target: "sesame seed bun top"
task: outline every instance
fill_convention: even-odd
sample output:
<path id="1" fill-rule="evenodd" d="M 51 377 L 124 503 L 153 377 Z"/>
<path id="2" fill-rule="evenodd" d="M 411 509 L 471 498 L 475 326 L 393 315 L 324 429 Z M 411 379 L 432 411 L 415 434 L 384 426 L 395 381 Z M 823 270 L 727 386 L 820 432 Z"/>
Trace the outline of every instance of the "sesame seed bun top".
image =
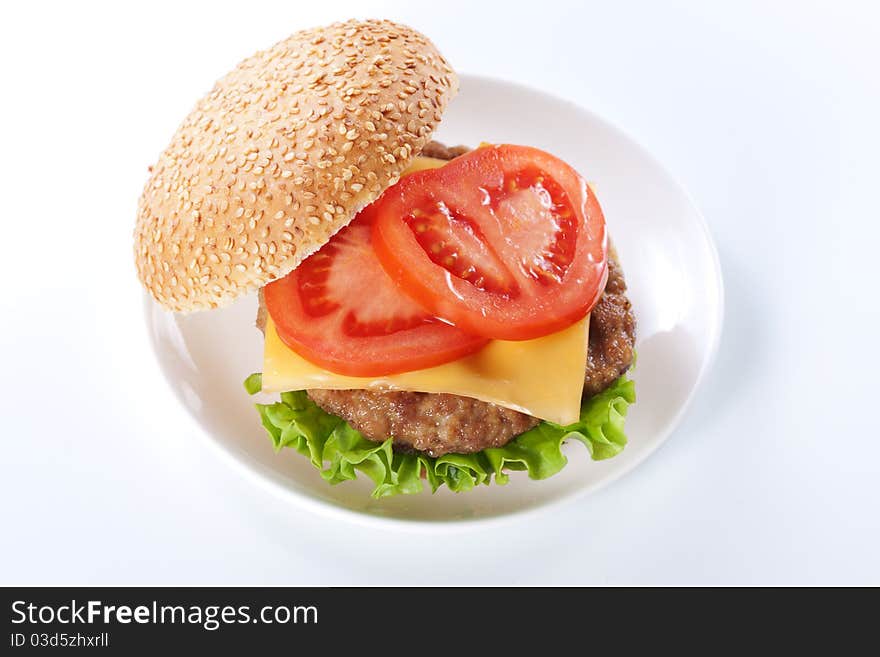
<path id="1" fill-rule="evenodd" d="M 429 139 L 458 84 L 455 73 L 429 40 L 413 29 L 387 21 L 352 21 L 302 31 L 245 60 L 216 84 L 184 121 L 153 168 L 139 202 L 134 237 L 136 266 L 141 283 L 160 304 L 171 310 L 186 312 L 219 307 L 290 272 L 392 184 Z"/>

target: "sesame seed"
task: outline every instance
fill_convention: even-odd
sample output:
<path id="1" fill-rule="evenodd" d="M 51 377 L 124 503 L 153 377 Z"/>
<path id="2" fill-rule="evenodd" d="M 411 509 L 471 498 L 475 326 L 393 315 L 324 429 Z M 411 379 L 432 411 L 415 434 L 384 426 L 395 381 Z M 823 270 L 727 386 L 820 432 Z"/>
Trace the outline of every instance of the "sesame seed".
<path id="1" fill-rule="evenodd" d="M 410 29 L 387 21 L 349 21 L 314 30 L 303 30 L 248 59 L 220 80 L 185 120 L 150 172 L 138 208 L 135 234 L 137 270 L 142 281 L 160 303 L 175 311 L 223 306 L 238 295 L 285 274 L 302 259 L 296 255 L 310 253 L 346 222 L 363 199 L 364 188 L 377 195 L 395 179 L 407 160 L 425 144 L 457 85 L 453 72 L 425 38 Z"/>

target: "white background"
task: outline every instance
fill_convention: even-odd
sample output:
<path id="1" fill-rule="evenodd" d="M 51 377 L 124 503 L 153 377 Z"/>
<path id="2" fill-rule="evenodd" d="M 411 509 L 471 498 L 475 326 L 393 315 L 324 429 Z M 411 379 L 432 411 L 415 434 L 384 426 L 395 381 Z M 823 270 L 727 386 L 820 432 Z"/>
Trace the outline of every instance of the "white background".
<path id="1" fill-rule="evenodd" d="M 880 431 L 877 418 L 880 210 L 880 16 L 872 3 L 536 2 L 239 2 L 145 3 L 138 7 L 21 3 L 6 7 L 0 26 L 0 313 L 0 436 L 0 584 L 737 584 L 880 583 Z M 167 389 L 148 345 L 130 248 L 135 208 L 148 168 L 198 96 L 239 60 L 298 29 L 350 16 L 397 18 L 427 32 L 458 70 L 516 80 L 569 98 L 625 127 L 686 185 L 710 225 L 720 253 L 726 286 L 727 313 L 719 360 L 685 420 L 666 445 L 634 472 L 607 489 L 537 517 L 499 527 L 426 535 L 327 521 L 266 493 L 211 451 Z"/>

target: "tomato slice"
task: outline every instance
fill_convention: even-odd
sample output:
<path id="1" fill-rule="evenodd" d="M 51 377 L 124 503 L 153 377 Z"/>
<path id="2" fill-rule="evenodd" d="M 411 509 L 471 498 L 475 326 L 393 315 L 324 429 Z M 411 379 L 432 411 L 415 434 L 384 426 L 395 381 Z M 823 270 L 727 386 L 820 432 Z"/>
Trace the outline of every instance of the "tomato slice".
<path id="1" fill-rule="evenodd" d="M 572 167 L 546 152 L 531 147 L 500 145 L 480 148 L 452 161 L 444 167 L 414 173 L 387 190 L 374 205 L 373 246 L 381 264 L 402 289 L 428 311 L 470 333 L 506 340 L 527 340 L 558 331 L 583 318 L 599 300 L 607 278 L 607 241 L 604 217 L 594 193 Z"/>
<path id="2" fill-rule="evenodd" d="M 373 213 L 369 206 L 350 224 L 287 276 L 264 287 L 265 303 L 281 340 L 290 348 L 308 360 L 335 373 L 352 376 L 375 377 L 430 367 L 458 359 L 483 347 L 488 340 L 467 333 L 435 318 L 401 292 L 379 263 L 372 249 L 370 238 Z"/>

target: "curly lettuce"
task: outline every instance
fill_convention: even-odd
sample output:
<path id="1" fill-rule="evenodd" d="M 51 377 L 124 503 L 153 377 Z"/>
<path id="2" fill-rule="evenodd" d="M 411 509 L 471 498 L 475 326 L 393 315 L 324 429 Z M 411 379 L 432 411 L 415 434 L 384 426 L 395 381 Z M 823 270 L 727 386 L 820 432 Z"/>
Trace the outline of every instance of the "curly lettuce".
<path id="1" fill-rule="evenodd" d="M 391 437 L 381 443 L 370 441 L 339 417 L 327 413 L 310 400 L 304 391 L 282 392 L 280 401 L 268 404 L 255 404 L 263 424 L 277 451 L 288 446 L 309 458 L 312 464 L 331 485 L 355 479 L 360 471 L 375 484 L 371 495 L 376 498 L 423 492 L 425 481 L 434 492 L 444 485 L 455 492 L 467 491 L 478 485 L 507 484 L 510 471 L 526 471 L 531 479 L 545 479 L 559 472 L 568 462 L 560 447 L 568 439 L 577 440 L 584 444 L 593 460 L 608 459 L 620 453 L 628 442 L 623 429 L 628 406 L 635 401 L 634 382 L 623 375 L 604 391 L 583 401 L 579 421 L 565 426 L 545 421 L 499 448 L 488 448 L 475 454 L 448 454 L 440 457 L 394 452 Z M 261 374 L 255 372 L 244 381 L 245 390 L 252 395 L 261 391 Z"/>

